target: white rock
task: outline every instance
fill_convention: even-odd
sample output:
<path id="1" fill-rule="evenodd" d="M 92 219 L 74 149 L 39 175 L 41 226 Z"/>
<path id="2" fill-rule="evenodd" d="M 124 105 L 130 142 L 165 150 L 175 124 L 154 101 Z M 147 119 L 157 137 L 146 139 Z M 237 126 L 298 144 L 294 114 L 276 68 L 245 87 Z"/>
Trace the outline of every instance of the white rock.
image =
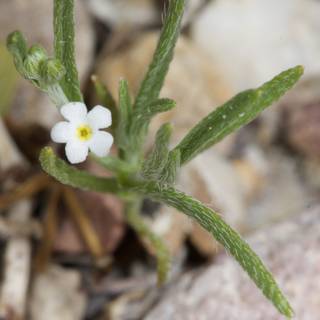
<path id="1" fill-rule="evenodd" d="M 181 190 L 192 195 L 213 209 L 221 213 L 225 220 L 234 227 L 239 230 L 244 220 L 246 206 L 245 203 L 245 195 L 239 175 L 229 160 L 224 157 L 219 155 L 214 149 L 210 149 L 199 155 L 191 162 L 182 168 L 178 184 Z"/>
<path id="2" fill-rule="evenodd" d="M 60 267 L 52 265 L 45 273 L 37 275 L 34 280 L 32 293 L 31 306 L 31 316 L 33 320 L 57 320 L 55 319 L 64 320 L 77 320 L 82 319 L 86 302 L 85 295 L 80 290 L 80 277 L 78 272 L 64 269 Z"/>
<path id="3" fill-rule="evenodd" d="M 105 23 L 110 25 L 115 28 L 138 28 L 159 23 L 161 20 L 161 9 L 165 10 L 165 7 L 161 8 L 161 4 L 156 5 L 156 3 L 161 1 L 145 0 L 88 0 L 88 6 L 92 12 L 97 18 Z M 206 0 L 188 0 L 186 3 L 186 7 L 183 20 L 183 24 L 188 23 L 198 11 L 201 6 L 203 6 Z"/>
<path id="4" fill-rule="evenodd" d="M 164 297 L 144 319 L 149 320 L 165 320 L 169 319 L 182 320 L 196 319 L 207 320 L 249 320 L 279 320 L 284 319 L 255 286 L 245 273 L 232 258 L 226 255 L 221 255 L 212 265 L 199 271 L 190 272 L 174 283 L 171 288 L 165 293 Z M 261 231 L 248 240 L 273 273 L 276 279 L 295 310 L 295 319 L 308 320 L 318 320 L 320 312 L 320 302 L 319 297 L 320 275 L 319 271 L 320 259 L 319 246 L 320 242 L 320 206 L 301 213 L 298 218 Z"/>
<path id="5" fill-rule="evenodd" d="M 267 170 L 259 171 L 264 180 L 264 185 L 259 192 L 251 202 L 247 212 L 247 216 L 246 227 L 251 231 L 257 228 L 283 220 L 300 212 L 318 198 L 306 185 L 300 177 L 298 163 L 292 157 L 287 155 L 277 148 L 271 148 L 263 153 L 268 166 Z M 253 167 L 256 164 L 252 163 Z"/>
<path id="6" fill-rule="evenodd" d="M 235 92 L 251 87 L 255 87 L 271 78 L 276 74 L 287 68 L 300 64 L 305 66 L 307 77 L 320 72 L 320 40 L 319 36 L 320 30 L 320 2 L 315 0 L 228 0 L 218 0 L 212 2 L 197 19 L 192 28 L 192 35 L 195 42 L 208 51 L 216 63 L 222 67 L 229 81 Z"/>
<path id="7" fill-rule="evenodd" d="M 116 27 L 123 26 L 141 26 L 150 24 L 156 22 L 158 14 L 154 5 L 151 0 L 119 0 L 115 1 L 111 0 L 88 0 L 88 6 L 94 15 L 95 15 L 101 20 L 111 25 Z"/>

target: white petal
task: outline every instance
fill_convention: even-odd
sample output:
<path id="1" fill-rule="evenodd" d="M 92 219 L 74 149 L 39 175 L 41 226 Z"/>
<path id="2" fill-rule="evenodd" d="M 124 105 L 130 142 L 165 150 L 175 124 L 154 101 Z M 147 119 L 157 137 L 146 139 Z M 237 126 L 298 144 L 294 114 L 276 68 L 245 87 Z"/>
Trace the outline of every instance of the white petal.
<path id="1" fill-rule="evenodd" d="M 71 131 L 70 123 L 65 121 L 61 121 L 63 122 L 59 122 L 52 128 L 51 133 L 51 138 L 54 142 L 59 143 L 66 143 L 70 138 L 71 134 L 70 130 Z"/>
<path id="2" fill-rule="evenodd" d="M 85 104 L 78 102 L 70 102 L 70 103 L 63 105 L 60 110 L 61 113 L 64 118 L 72 122 L 77 121 L 77 122 L 86 120 L 87 112 L 87 108 Z"/>
<path id="3" fill-rule="evenodd" d="M 88 113 L 87 118 L 91 126 L 97 129 L 101 129 L 106 128 L 110 126 L 112 122 L 112 118 L 110 110 L 102 106 L 98 105 L 97 105 Z"/>
<path id="4" fill-rule="evenodd" d="M 108 154 L 111 147 L 113 143 L 113 136 L 109 133 L 102 131 L 97 131 L 94 135 L 89 144 L 89 149 L 98 156 L 101 157 L 105 156 Z"/>
<path id="5" fill-rule="evenodd" d="M 88 148 L 87 144 L 75 141 L 71 141 L 67 143 L 65 149 L 67 158 L 69 161 L 69 162 L 73 164 L 82 162 L 86 160 L 88 153 Z"/>

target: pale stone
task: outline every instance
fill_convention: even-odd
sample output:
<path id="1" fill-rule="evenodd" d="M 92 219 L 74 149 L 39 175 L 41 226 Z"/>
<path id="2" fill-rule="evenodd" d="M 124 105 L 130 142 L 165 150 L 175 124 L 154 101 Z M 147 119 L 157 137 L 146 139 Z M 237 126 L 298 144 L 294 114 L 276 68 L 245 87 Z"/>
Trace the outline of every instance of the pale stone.
<path id="1" fill-rule="evenodd" d="M 245 273 L 231 257 L 223 254 L 210 266 L 187 274 L 174 283 L 168 291 L 164 293 L 164 297 L 144 319 L 149 320 L 165 320 L 170 319 L 181 320 L 198 319 L 205 320 L 209 319 L 222 320 L 236 319 L 241 320 L 277 320 L 284 319 L 255 286 Z M 252 247 L 260 256 L 274 275 L 278 283 L 289 300 L 295 312 L 295 319 L 314 320 L 319 319 L 320 309 L 319 289 L 320 285 L 320 253 L 319 249 L 320 241 L 320 207 L 318 206 L 303 212 L 299 216 L 291 220 L 264 230 L 257 233 L 248 239 Z"/>
<path id="2" fill-rule="evenodd" d="M 320 43 L 319 39 L 320 25 L 320 2 L 315 0 L 246 0 L 242 1 L 234 0 L 218 0 L 212 2 L 202 13 L 193 25 L 191 33 L 195 42 L 210 53 L 212 58 L 224 71 L 230 85 L 233 89 L 233 93 L 259 85 L 287 68 L 300 64 L 304 65 L 307 77 L 320 72 Z"/>
<path id="3" fill-rule="evenodd" d="M 100 20 L 116 29 L 136 29 L 147 26 L 158 24 L 163 20 L 163 16 L 166 9 L 165 1 L 151 0 L 116 0 L 118 1 L 110 0 L 88 0 L 88 6 L 94 15 Z M 183 24 L 186 24 L 191 21 L 201 8 L 208 0 L 188 0 L 186 3 L 185 13 L 183 19 Z"/>
<path id="4" fill-rule="evenodd" d="M 293 91 L 289 92 L 281 102 L 279 107 L 282 112 L 280 118 L 281 128 L 285 139 L 294 150 L 309 158 L 320 159 L 320 90 L 320 77 L 318 76 L 300 82 Z"/>
<path id="5" fill-rule="evenodd" d="M 49 269 L 44 273 L 39 274 L 34 278 L 31 299 L 31 316 L 33 320 L 40 320 L 44 319 L 49 320 L 54 320 L 58 319 L 65 320 L 78 320 L 83 318 L 86 302 L 85 293 L 80 291 L 81 279 L 79 272 L 75 271 L 67 270 L 55 265 L 51 265 Z"/>
<path id="6" fill-rule="evenodd" d="M 259 189 L 250 202 L 247 209 L 246 220 L 245 224 L 248 232 L 258 228 L 287 219 L 300 212 L 311 203 L 317 200 L 317 196 L 311 188 L 309 188 L 300 176 L 298 162 L 279 148 L 272 147 L 265 150 L 261 149 L 260 152 L 264 159 L 266 166 L 260 169 L 257 165 L 257 159 L 253 158 L 252 154 L 243 156 L 248 161 L 252 168 L 256 168 L 258 175 L 262 181 Z M 249 145 L 248 150 L 254 147 Z"/>

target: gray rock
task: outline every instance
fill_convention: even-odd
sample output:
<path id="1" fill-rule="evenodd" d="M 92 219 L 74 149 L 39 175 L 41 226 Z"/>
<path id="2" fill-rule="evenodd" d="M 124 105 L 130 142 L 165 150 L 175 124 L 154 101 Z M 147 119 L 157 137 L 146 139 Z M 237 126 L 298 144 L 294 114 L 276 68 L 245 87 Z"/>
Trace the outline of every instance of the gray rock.
<path id="1" fill-rule="evenodd" d="M 150 25 L 157 21 L 158 21 L 159 17 L 155 6 L 152 0 L 119 0 L 115 1 L 111 0 L 88 0 L 88 6 L 91 12 L 100 20 L 109 25 L 116 28 L 123 27 L 131 27 L 135 28 L 147 25 Z"/>
<path id="2" fill-rule="evenodd" d="M 290 92 L 282 99 L 279 107 L 282 112 L 281 117 L 281 121 L 284 138 L 292 148 L 307 157 L 313 159 L 320 159 L 320 128 L 319 124 L 320 118 L 320 75 L 300 82 L 294 90 Z"/>
<path id="3" fill-rule="evenodd" d="M 200 271 L 186 274 L 171 287 L 165 294 L 163 298 L 146 317 L 147 320 L 166 320 L 170 319 L 181 320 L 204 320 L 208 319 L 221 320 L 266 320 L 277 320 L 284 319 L 264 297 L 232 258 L 222 254 L 214 264 Z M 320 243 L 320 206 L 316 206 L 291 220 L 259 232 L 249 238 L 249 242 L 254 249 L 262 258 L 273 273 L 283 291 L 288 298 L 296 313 L 296 318 L 306 320 L 319 320 L 320 308 L 319 290 L 320 286 L 320 253 L 319 249 Z"/>
<path id="4" fill-rule="evenodd" d="M 50 320 L 60 319 L 63 320 L 75 320 L 82 319 L 86 304 L 86 299 L 85 295 L 81 289 L 81 277 L 78 271 L 67 270 L 55 265 L 51 265 L 45 273 L 40 273 L 34 278 L 33 283 L 30 305 L 31 318 L 35 320 L 45 319 Z"/>
<path id="5" fill-rule="evenodd" d="M 116 29 L 122 29 L 127 28 L 131 30 L 160 23 L 162 15 L 161 16 L 162 9 L 166 9 L 163 3 L 166 1 L 152 0 L 116 0 L 118 1 L 110 0 L 88 0 L 88 6 L 94 15 L 100 20 Z M 189 23 L 203 5 L 208 1 L 206 0 L 188 0 L 186 3 L 186 7 L 183 24 Z"/>
<path id="6" fill-rule="evenodd" d="M 299 162 L 290 155 L 284 152 L 280 148 L 272 147 L 265 150 L 260 150 L 263 156 L 266 166 L 264 169 L 260 168 L 257 169 L 263 180 L 263 185 L 257 194 L 251 200 L 248 210 L 246 225 L 249 231 L 266 226 L 266 225 L 284 220 L 302 211 L 311 203 L 315 202 L 317 198 L 314 189 L 308 186 L 301 176 Z M 257 166 L 258 159 L 253 158 L 258 156 L 247 151 L 247 160 L 253 167 Z M 254 146 L 252 145 L 246 149 L 253 152 Z"/>
<path id="7" fill-rule="evenodd" d="M 215 0 L 209 5 L 197 19 L 192 28 L 192 35 L 196 43 L 209 52 L 216 63 L 222 67 L 235 92 L 259 85 L 283 70 L 298 64 L 304 65 L 306 69 L 306 76 L 320 73 L 320 44 L 319 40 L 320 24 L 320 2 L 315 0 L 262 0 L 258 1 L 252 0 L 241 1 L 231 0 Z"/>

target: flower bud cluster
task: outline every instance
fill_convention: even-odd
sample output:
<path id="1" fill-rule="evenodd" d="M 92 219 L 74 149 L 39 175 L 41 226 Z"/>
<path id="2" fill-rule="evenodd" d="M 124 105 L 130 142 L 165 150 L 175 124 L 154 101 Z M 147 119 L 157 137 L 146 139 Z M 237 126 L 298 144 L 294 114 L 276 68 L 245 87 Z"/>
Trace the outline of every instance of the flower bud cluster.
<path id="1" fill-rule="evenodd" d="M 15 63 L 18 70 L 23 77 L 31 81 L 39 87 L 45 90 L 49 86 L 53 85 L 59 82 L 65 74 L 65 68 L 59 60 L 49 57 L 45 49 L 41 46 L 37 44 L 33 45 L 28 49 L 25 39 L 21 33 L 17 31 L 8 36 L 7 44 L 9 51 L 13 54 Z"/>

